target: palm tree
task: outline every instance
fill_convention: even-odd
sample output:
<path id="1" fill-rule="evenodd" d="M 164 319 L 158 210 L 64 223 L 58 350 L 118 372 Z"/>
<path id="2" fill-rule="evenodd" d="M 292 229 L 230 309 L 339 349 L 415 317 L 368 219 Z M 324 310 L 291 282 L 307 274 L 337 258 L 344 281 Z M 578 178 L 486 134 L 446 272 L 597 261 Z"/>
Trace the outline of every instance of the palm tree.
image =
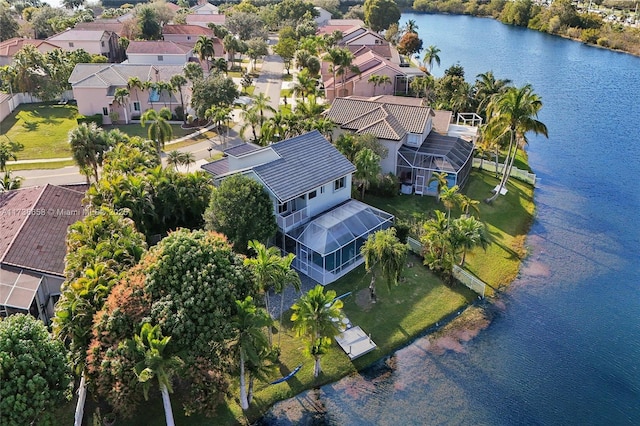
<path id="1" fill-rule="evenodd" d="M 158 161 L 160 161 L 161 157 L 161 152 L 164 147 L 165 142 L 171 139 L 173 133 L 171 125 L 167 122 L 171 117 L 170 111 L 166 108 L 162 108 L 159 113 L 153 109 L 146 110 L 141 119 L 141 125 L 144 127 L 148 122 L 149 124 L 147 131 L 149 139 L 155 143 Z"/>
<path id="2" fill-rule="evenodd" d="M 187 79 L 183 75 L 179 74 L 174 74 L 170 79 L 170 83 L 173 89 L 178 91 L 180 95 L 180 100 L 182 109 L 183 119 L 183 123 L 186 124 L 187 122 L 187 115 L 185 109 L 183 93 L 182 89 L 187 83 Z"/>
<path id="3" fill-rule="evenodd" d="M 324 59 L 331 63 L 330 68 L 331 73 L 332 71 L 333 77 L 333 98 L 335 99 L 337 96 L 337 72 L 340 66 L 342 59 L 342 53 L 340 48 L 329 48 Z"/>
<path id="4" fill-rule="evenodd" d="M 343 91 L 344 89 L 346 77 L 349 72 L 357 74 L 360 74 L 360 70 L 357 66 L 352 64 L 355 59 L 355 55 L 348 49 L 344 48 L 345 49 L 341 49 L 341 57 L 340 66 L 337 72 L 337 74 L 341 76 L 341 87 Z M 334 83 L 335 86 L 335 80 Z"/>
<path id="5" fill-rule="evenodd" d="M 114 93 L 114 102 L 123 108 L 125 117 L 125 124 L 128 124 L 128 108 L 127 106 L 130 93 L 128 89 L 124 88 L 117 88 Z"/>
<path id="6" fill-rule="evenodd" d="M 375 93 L 377 85 L 378 87 L 379 81 L 381 76 L 379 75 L 374 74 L 368 77 L 368 83 L 373 83 L 374 88 L 373 95 L 375 98 Z"/>
<path id="7" fill-rule="evenodd" d="M 302 96 L 302 102 L 304 103 L 306 99 L 306 95 L 313 93 L 316 87 L 317 83 L 316 79 L 312 77 L 307 69 L 303 69 L 297 76 L 297 81 L 293 87 L 293 94 Z"/>
<path id="8" fill-rule="evenodd" d="M 7 142 L 3 141 L 0 144 L 0 172 L 7 172 L 7 162 L 12 160 L 16 162 L 18 158 L 16 153 L 24 149 L 24 145 L 20 143 L 12 141 Z"/>
<path id="9" fill-rule="evenodd" d="M 142 327 L 139 335 L 135 335 L 133 341 L 129 341 L 130 348 L 145 358 L 134 366 L 134 371 L 139 381 L 143 383 L 144 396 L 148 401 L 148 393 L 150 385 L 150 380 L 155 376 L 157 378 L 162 396 L 167 426 L 174 426 L 174 421 L 169 393 L 173 393 L 172 384 L 172 377 L 178 367 L 182 365 L 182 361 L 176 356 L 169 356 L 165 351 L 171 337 L 162 335 L 159 325 L 152 326 L 148 323 L 144 323 Z"/>
<path id="10" fill-rule="evenodd" d="M 428 103 L 431 103 L 433 100 L 435 92 L 435 81 L 432 75 L 425 75 L 427 76 L 413 78 L 409 84 L 409 86 L 414 93 L 415 93 L 416 97 L 422 97 L 426 99 Z"/>
<path id="11" fill-rule="evenodd" d="M 258 287 L 265 297 L 265 307 L 270 314 L 269 291 L 279 285 L 278 281 L 283 275 L 283 263 L 278 247 L 271 247 L 267 248 L 264 244 L 252 239 L 247 246 L 256 253 L 256 258 L 245 258 L 244 264 L 252 270 Z M 272 347 L 272 337 L 271 328 L 269 327 L 268 332 L 269 342 L 269 346 Z"/>
<path id="12" fill-rule="evenodd" d="M 201 65 L 197 63 L 193 62 L 188 62 L 184 67 L 184 74 L 187 79 L 192 82 L 198 79 L 203 77 L 203 71 Z"/>
<path id="13" fill-rule="evenodd" d="M 333 324 L 343 318 L 341 310 L 343 305 L 342 301 L 336 298 L 336 292 L 332 290 L 325 292 L 321 285 L 317 285 L 314 289 L 312 289 L 300 298 L 291 308 L 293 312 L 291 318 L 293 324 L 293 328 L 296 332 L 298 336 L 306 336 L 309 340 L 309 353 L 315 358 L 314 377 L 318 377 L 321 371 L 320 359 L 331 342 L 331 338 L 339 333 L 339 329 Z"/>
<path id="14" fill-rule="evenodd" d="M 405 26 L 405 33 L 416 33 L 417 35 L 417 31 L 419 28 L 415 21 L 413 20 L 408 20 Z"/>
<path id="15" fill-rule="evenodd" d="M 452 271 L 454 263 L 454 255 L 449 232 L 450 223 L 443 211 L 435 210 L 435 217 L 426 221 L 423 225 L 423 230 L 421 238 L 421 242 L 423 246 L 423 253 L 424 263 L 432 270 L 441 272 L 445 280 L 449 281 L 452 275 Z"/>
<path id="16" fill-rule="evenodd" d="M 426 50 L 423 58 L 423 62 L 428 66 L 428 70 L 430 74 L 432 70 L 434 61 L 439 67 L 441 62 L 439 55 L 438 54 L 442 51 L 434 45 L 430 45 Z"/>
<path id="17" fill-rule="evenodd" d="M 469 216 L 469 210 L 472 209 L 479 215 L 480 213 L 479 206 L 480 202 L 478 200 L 474 200 L 464 194 L 460 194 L 459 205 L 462 211 L 465 216 Z"/>
<path id="18" fill-rule="evenodd" d="M 182 154 L 181 152 L 176 150 L 171 150 L 173 151 L 168 152 L 166 157 L 167 159 L 167 165 L 173 167 L 177 171 L 178 166 L 181 164 L 181 158 L 180 158 Z"/>
<path id="19" fill-rule="evenodd" d="M 81 171 L 86 170 L 87 181 L 92 171 L 95 182 L 99 181 L 98 168 L 102 163 L 104 154 L 110 147 L 108 140 L 103 130 L 94 123 L 83 123 L 69 132 L 69 141 L 71 148 L 73 158 Z"/>
<path id="20" fill-rule="evenodd" d="M 333 131 L 335 127 L 335 123 L 330 119 L 323 116 L 314 120 L 312 125 L 312 129 L 317 130 L 327 139 L 332 143 Z"/>
<path id="21" fill-rule="evenodd" d="M 505 92 L 512 80 L 507 79 L 496 79 L 492 71 L 490 71 L 476 75 L 475 92 L 474 96 L 478 106 L 476 112 L 486 120 L 486 109 L 488 105 L 494 97 Z"/>
<path id="22" fill-rule="evenodd" d="M 494 195 L 485 201 L 489 203 L 495 200 L 502 191 L 508 180 L 519 145 L 527 143 L 526 133 L 532 131 L 537 134 L 541 134 L 548 138 L 548 131 L 546 125 L 537 119 L 538 113 L 542 107 L 542 102 L 539 96 L 533 92 L 532 86 L 528 84 L 520 88 L 511 87 L 503 94 L 495 98 L 488 106 L 487 113 L 489 117 L 488 130 L 489 135 L 499 138 L 503 135 L 509 135 L 509 144 L 505 161 L 506 169 Z"/>
<path id="23" fill-rule="evenodd" d="M 227 61 L 223 58 L 217 58 L 219 59 L 214 59 L 212 63 L 214 68 L 221 72 L 225 73 L 226 75 L 228 72 L 228 65 Z"/>
<path id="24" fill-rule="evenodd" d="M 462 216 L 462 217 L 455 219 L 451 222 L 451 232 L 452 246 L 455 252 L 461 249 L 461 259 L 459 265 L 464 266 L 466 254 L 469 250 L 479 246 L 486 250 L 489 241 L 486 235 L 486 229 L 484 224 L 475 218 L 471 216 L 466 217 Z"/>
<path id="25" fill-rule="evenodd" d="M 444 188 L 448 187 L 448 183 L 447 178 L 448 174 L 445 172 L 437 172 L 433 173 L 427 182 L 428 187 L 433 182 L 437 182 L 437 187 L 436 189 L 438 202 L 440 199 L 440 195 L 443 189 Z"/>
<path id="26" fill-rule="evenodd" d="M 242 108 L 241 117 L 244 124 L 242 126 L 240 130 L 240 134 L 244 139 L 244 134 L 247 128 L 250 126 L 252 130 L 253 136 L 254 141 L 258 140 L 256 132 L 256 128 L 260 123 L 260 116 L 258 113 L 258 111 L 253 108 L 243 104 Z"/>
<path id="27" fill-rule="evenodd" d="M 201 61 L 206 61 L 207 65 L 208 72 L 211 68 L 209 60 L 211 58 L 215 55 L 215 51 L 214 46 L 213 39 L 208 37 L 204 35 L 201 35 L 196 42 L 193 50 L 198 56 Z"/>
<path id="28" fill-rule="evenodd" d="M 233 319 L 233 327 L 236 331 L 237 335 L 236 346 L 239 354 L 240 362 L 240 405 L 243 410 L 248 410 L 249 404 L 245 379 L 245 363 L 249 362 L 255 365 L 260 363 L 259 358 L 265 354 L 268 346 L 267 339 L 263 332 L 264 327 L 270 328 L 273 321 L 267 312 L 263 309 L 257 309 L 251 296 L 247 296 L 245 300 L 238 300 L 235 302 L 236 306 L 236 314 Z"/>
<path id="29" fill-rule="evenodd" d="M 283 322 L 282 317 L 283 317 L 284 301 L 284 292 L 289 285 L 293 287 L 296 292 L 299 292 L 301 287 L 301 281 L 297 272 L 291 267 L 292 263 L 295 258 L 295 254 L 289 253 L 287 255 L 281 258 L 281 261 L 279 273 L 280 275 L 276 281 L 274 288 L 274 292 L 281 295 L 280 305 L 279 322 L 281 326 Z M 282 331 L 278 331 L 278 347 L 280 347 Z"/>
<path id="30" fill-rule="evenodd" d="M 363 245 L 361 249 L 361 253 L 365 261 L 365 268 L 367 272 L 371 274 L 370 290 L 372 298 L 375 302 L 375 279 L 376 281 L 375 271 L 379 270 L 382 275 L 386 280 L 390 292 L 391 285 L 397 285 L 399 281 L 406 259 L 408 251 L 408 246 L 402 243 L 397 239 L 395 227 L 378 231 L 368 237 L 367 241 Z"/>
<path id="31" fill-rule="evenodd" d="M 361 200 L 364 200 L 365 191 L 370 185 L 370 183 L 376 179 L 381 170 L 380 163 L 380 157 L 372 150 L 368 148 L 364 148 L 357 153 L 354 160 L 354 164 L 356 167 L 356 172 L 354 173 L 354 177 L 361 187 Z"/>
<path id="32" fill-rule="evenodd" d="M 450 219 L 450 213 L 452 208 L 460 204 L 461 200 L 461 194 L 457 191 L 459 191 L 459 186 L 455 184 L 452 188 L 446 187 L 441 189 L 439 198 L 447 210 L 447 218 Z"/>
<path id="33" fill-rule="evenodd" d="M 257 96 L 253 96 L 253 104 L 252 108 L 259 112 L 259 116 L 260 118 L 259 123 L 261 127 L 264 122 L 264 111 L 266 110 L 270 112 L 275 113 L 275 109 L 270 105 L 271 98 L 263 93 L 259 93 Z"/>

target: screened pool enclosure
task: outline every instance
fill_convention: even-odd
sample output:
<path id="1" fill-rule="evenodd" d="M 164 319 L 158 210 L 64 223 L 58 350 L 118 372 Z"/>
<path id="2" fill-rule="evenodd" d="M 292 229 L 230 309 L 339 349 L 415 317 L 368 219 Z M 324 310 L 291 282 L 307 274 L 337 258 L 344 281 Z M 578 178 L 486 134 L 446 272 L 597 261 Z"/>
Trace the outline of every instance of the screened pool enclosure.
<path id="1" fill-rule="evenodd" d="M 365 204 L 356 200 L 350 200 L 283 235 L 278 235 L 278 242 L 285 251 L 296 255 L 293 265 L 296 269 L 320 283 L 324 285 L 331 283 L 347 273 L 362 263 L 363 259 L 360 253 L 360 249 L 370 234 L 391 227 L 393 223 L 393 215 Z"/>

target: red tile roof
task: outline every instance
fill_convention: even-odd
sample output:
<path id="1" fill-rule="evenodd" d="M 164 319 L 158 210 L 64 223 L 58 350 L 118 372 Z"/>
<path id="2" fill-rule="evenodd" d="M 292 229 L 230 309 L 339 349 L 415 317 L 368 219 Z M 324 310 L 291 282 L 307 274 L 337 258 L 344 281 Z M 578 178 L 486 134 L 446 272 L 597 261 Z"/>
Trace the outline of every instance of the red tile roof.
<path id="1" fill-rule="evenodd" d="M 59 48 L 59 46 L 49 42 L 42 40 L 22 38 L 11 38 L 0 43 L 0 56 L 7 56 L 11 57 L 15 55 L 23 46 L 28 44 L 33 45 L 38 48 L 42 45 L 48 45 L 52 48 Z"/>
<path id="2" fill-rule="evenodd" d="M 66 250 L 65 241 L 68 227 L 85 216 L 85 211 L 82 205 L 84 187 L 80 186 L 76 189 L 51 185 L 40 187 L 25 188 L 0 194 L 0 213 L 4 211 L 0 227 L 0 262 L 4 265 L 19 267 L 33 271 L 63 276 Z"/>
<path id="3" fill-rule="evenodd" d="M 209 37 L 213 37 L 213 32 L 211 29 L 207 28 L 197 25 L 190 25 L 186 24 L 182 25 L 174 24 L 166 24 L 162 29 L 163 34 L 193 35 L 199 36 L 200 35 L 205 35 Z"/>
<path id="4" fill-rule="evenodd" d="M 170 41 L 131 41 L 127 49 L 127 54 L 179 54 L 184 55 L 191 51 L 192 47 Z"/>

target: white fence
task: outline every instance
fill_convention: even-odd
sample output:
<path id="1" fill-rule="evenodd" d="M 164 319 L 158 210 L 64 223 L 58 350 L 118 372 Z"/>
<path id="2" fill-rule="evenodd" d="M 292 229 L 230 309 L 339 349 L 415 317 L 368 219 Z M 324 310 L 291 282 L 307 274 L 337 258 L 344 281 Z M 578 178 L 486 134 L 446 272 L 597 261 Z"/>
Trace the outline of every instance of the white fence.
<path id="1" fill-rule="evenodd" d="M 536 175 L 527 171 L 523 170 L 513 167 L 511 171 L 510 176 L 535 186 L 536 180 Z M 473 158 L 473 167 L 488 171 L 495 172 L 496 168 L 496 163 L 485 159 Z M 502 175 L 505 165 L 499 162 L 498 167 L 498 173 Z"/>
<path id="2" fill-rule="evenodd" d="M 462 268 L 454 264 L 453 271 L 453 277 L 478 294 L 483 298 L 485 297 L 486 284 L 481 280 Z M 422 252 L 423 248 L 421 243 L 414 238 L 408 237 L 407 242 L 411 251 L 420 256 L 422 256 Z"/>

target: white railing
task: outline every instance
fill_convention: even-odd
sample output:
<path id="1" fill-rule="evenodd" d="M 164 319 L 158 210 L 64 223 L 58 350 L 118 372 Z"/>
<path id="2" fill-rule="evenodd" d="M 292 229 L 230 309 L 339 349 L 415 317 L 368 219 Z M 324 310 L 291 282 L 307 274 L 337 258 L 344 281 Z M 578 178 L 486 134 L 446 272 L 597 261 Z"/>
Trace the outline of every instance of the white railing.
<path id="1" fill-rule="evenodd" d="M 306 206 L 305 208 L 295 211 L 286 215 L 277 215 L 276 218 L 278 227 L 283 230 L 288 231 L 295 226 L 304 223 L 308 218 L 308 209 Z"/>
<path id="2" fill-rule="evenodd" d="M 536 175 L 525 170 L 522 170 L 512 166 L 510 176 L 535 186 L 536 180 Z M 496 163 L 492 161 L 484 159 L 474 158 L 473 161 L 473 167 L 488 171 L 495 172 L 496 168 Z M 498 173 L 501 175 L 505 166 L 501 163 L 498 163 Z"/>
<path id="3" fill-rule="evenodd" d="M 458 113 L 456 123 L 458 125 L 462 125 L 474 127 L 480 127 L 482 124 L 482 117 L 475 113 Z"/>

